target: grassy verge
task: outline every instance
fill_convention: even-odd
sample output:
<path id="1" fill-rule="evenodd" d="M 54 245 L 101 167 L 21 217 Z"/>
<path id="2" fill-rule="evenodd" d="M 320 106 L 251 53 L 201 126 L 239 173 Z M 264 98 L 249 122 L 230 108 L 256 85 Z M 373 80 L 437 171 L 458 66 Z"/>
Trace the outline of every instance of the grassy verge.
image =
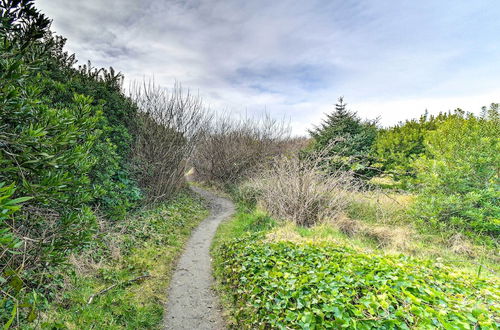
<path id="1" fill-rule="evenodd" d="M 186 191 L 169 202 L 147 211 L 143 211 L 120 224 L 115 224 L 112 232 L 105 228 L 101 228 L 101 238 L 95 241 L 100 243 L 86 249 L 84 253 L 72 256 L 68 265 L 57 276 L 62 279 L 62 287 L 54 302 L 47 307 L 42 317 L 42 322 L 35 326 L 44 328 L 95 329 L 149 329 L 160 328 L 168 285 L 174 263 L 191 231 L 208 213 L 201 199 Z"/>
<path id="2" fill-rule="evenodd" d="M 298 227 L 290 223 L 274 221 L 263 212 L 241 208 L 234 218 L 219 227 L 213 247 L 215 273 L 229 324 L 234 328 L 296 328 L 311 329 L 348 327 L 361 329 L 378 328 L 445 328 L 449 329 L 498 328 L 500 320 L 500 289 L 498 276 L 476 265 L 477 256 L 453 250 L 448 239 L 440 239 L 438 235 L 420 235 L 417 227 L 410 223 L 399 207 L 380 209 L 372 207 L 361 198 L 350 209 L 343 227 L 327 223 L 309 228 Z M 478 259 L 496 270 L 493 260 Z M 353 220 L 358 229 L 349 228 Z M 396 238 L 401 230 L 404 240 Z"/>

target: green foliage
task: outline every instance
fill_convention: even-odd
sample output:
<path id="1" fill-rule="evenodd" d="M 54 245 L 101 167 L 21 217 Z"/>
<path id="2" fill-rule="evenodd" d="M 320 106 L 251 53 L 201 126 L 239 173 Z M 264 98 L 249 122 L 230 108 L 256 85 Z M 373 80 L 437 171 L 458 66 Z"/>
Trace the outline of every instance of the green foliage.
<path id="1" fill-rule="evenodd" d="M 392 174 L 395 179 L 406 181 L 416 176 L 413 161 L 425 153 L 426 149 L 424 141 L 426 134 L 430 131 L 435 130 L 439 123 L 445 120 L 451 115 L 446 113 L 442 113 L 437 116 L 430 116 L 426 113 L 417 120 L 408 120 L 393 127 L 379 130 L 375 143 L 374 148 L 381 170 L 385 173 Z"/>
<path id="2" fill-rule="evenodd" d="M 420 218 L 429 223 L 440 223 L 461 229 L 468 229 L 498 237 L 500 233 L 500 138 L 500 122 L 498 108 L 498 104 L 493 104 L 489 110 L 485 109 L 482 117 L 458 112 L 441 123 L 436 130 L 428 133 L 425 141 L 428 154 L 417 160 L 416 165 L 420 190 L 414 212 Z"/>
<path id="3" fill-rule="evenodd" d="M 27 210 L 13 219 L 7 220 L 15 235 L 26 236 L 41 245 L 31 251 L 25 249 L 23 253 L 33 253 L 33 258 L 27 258 L 29 262 L 22 262 L 26 257 L 2 254 L 2 272 L 11 271 L 18 273 L 23 271 L 22 267 L 38 267 L 50 260 L 60 260 L 67 249 L 83 244 L 81 239 L 90 235 L 95 219 L 85 204 L 92 200 L 92 188 L 88 174 L 97 159 L 90 153 L 101 133 L 97 126 L 102 117 L 101 109 L 90 106 L 91 98 L 81 95 L 74 95 L 71 104 L 63 108 L 54 108 L 40 101 L 39 94 L 37 67 L 42 60 L 40 56 L 40 37 L 47 32 L 47 20 L 32 7 L 30 1 L 4 1 L 0 7 L 3 19 L 0 52 L 1 77 L 0 82 L 0 144 L 0 181 L 13 182 L 17 188 L 16 194 L 32 197 Z"/>
<path id="4" fill-rule="evenodd" d="M 131 120 L 137 110 L 135 105 L 129 98 L 124 96 L 121 90 L 122 75 L 111 68 L 109 70 L 92 68 L 90 63 L 74 69 L 75 60 L 73 55 L 69 55 L 63 51 L 65 39 L 58 37 L 51 37 L 45 42 L 51 45 L 50 49 L 51 55 L 38 70 L 43 77 L 37 83 L 43 96 L 42 102 L 58 108 L 72 106 L 72 95 L 76 93 L 92 97 L 91 105 L 102 110 L 103 115 L 97 125 L 101 133 L 92 153 L 98 160 L 89 172 L 89 177 L 94 188 L 93 204 L 98 206 L 108 217 L 115 219 L 123 218 L 127 210 L 136 205 L 142 196 L 130 173 L 130 165 L 129 161 L 133 139 L 131 132 L 133 124 Z"/>
<path id="5" fill-rule="evenodd" d="M 230 194 L 231 198 L 236 202 L 239 209 L 250 212 L 256 208 L 258 202 L 258 198 L 260 194 L 258 190 L 248 185 L 243 184 L 238 186 L 234 185 L 228 185 L 225 190 Z"/>
<path id="6" fill-rule="evenodd" d="M 87 174 L 95 163 L 96 159 L 88 156 L 101 132 L 96 129 L 96 125 L 102 115 L 100 111 L 91 107 L 89 98 L 81 95 L 75 95 L 73 108 L 55 109 L 43 105 L 34 100 L 26 100 L 32 102 L 29 111 L 9 112 L 8 120 L 4 120 L 4 147 L 0 155 L 0 162 L 3 166 L 0 170 L 0 179 L 17 182 L 20 192 L 33 196 L 36 201 L 48 207 L 59 209 L 64 207 L 77 208 L 82 204 L 91 200 L 89 179 Z M 5 118 L 9 109 L 5 107 L 1 109 L 0 116 Z"/>
<path id="7" fill-rule="evenodd" d="M 6 183 L 0 182 L 0 246 L 2 253 L 11 253 L 15 251 L 15 249 L 19 248 L 21 243 L 12 233 L 7 223 L 8 220 L 11 219 L 12 215 L 21 208 L 21 203 L 26 202 L 32 198 L 26 197 L 22 197 L 14 199 L 11 197 L 14 195 L 15 189 L 14 185 L 5 186 Z"/>
<path id="8" fill-rule="evenodd" d="M 74 56 L 63 52 L 64 38 L 53 37 L 49 29 L 50 20 L 36 10 L 31 0 L 8 0 L 0 2 L 0 182 L 12 182 L 17 190 L 0 188 L 1 199 L 11 196 L 19 203 L 19 196 L 31 196 L 14 218 L 4 204 L 1 210 L 4 214 L 1 225 L 2 250 L 0 254 L 0 273 L 2 292 L 0 320 L 7 322 L 22 309 L 31 308 L 28 319 L 33 320 L 34 300 L 39 292 L 49 297 L 58 284 L 50 270 L 65 261 L 68 254 L 86 247 L 97 230 L 96 209 L 108 219 L 122 219 L 130 208 L 134 207 L 141 198 L 141 194 L 130 174 L 128 160 L 133 139 L 131 118 L 137 107 L 121 92 L 121 75 L 109 70 L 95 69 L 85 66 L 75 69 Z"/>
<path id="9" fill-rule="evenodd" d="M 327 116 L 327 117 L 319 127 L 309 131 L 314 140 L 312 148 L 317 151 L 328 149 L 327 156 L 332 157 L 331 163 L 328 165 L 335 169 L 351 170 L 358 176 L 364 179 L 368 179 L 378 173 L 373 167 L 374 161 L 372 154 L 372 147 L 375 141 L 377 133 L 376 121 L 364 121 L 359 118 L 356 113 L 346 110 L 346 105 L 340 97 L 335 111 Z"/>
<path id="10" fill-rule="evenodd" d="M 12 232 L 9 222 L 12 218 L 14 213 L 21 208 L 21 203 L 28 201 L 30 197 L 22 197 L 13 199 L 15 188 L 13 184 L 7 186 L 2 182 L 0 182 L 0 254 L 10 256 L 16 252 L 21 247 L 22 243 Z M 9 297 L 3 296 L 0 300 L 0 322 L 8 326 L 4 327 L 7 328 L 13 323 L 21 303 L 17 300 L 9 299 Z M 14 271 L 10 270 L 5 272 L 0 273 L 0 284 L 6 292 L 16 293 L 22 289 L 22 282 Z M 23 302 L 23 305 L 29 307 L 32 312 L 32 305 L 28 302 Z"/>
<path id="11" fill-rule="evenodd" d="M 222 244 L 216 251 L 217 265 L 216 273 L 236 306 L 232 311 L 236 321 L 235 328 L 281 328 L 323 329 L 329 328 L 386 329 L 434 328 L 451 329 L 494 329 L 499 326 L 498 317 L 500 293 L 497 283 L 465 275 L 448 267 L 428 261 L 417 260 L 401 256 L 385 256 L 364 254 L 335 245 L 298 245 L 291 243 L 266 243 L 250 237 Z"/>

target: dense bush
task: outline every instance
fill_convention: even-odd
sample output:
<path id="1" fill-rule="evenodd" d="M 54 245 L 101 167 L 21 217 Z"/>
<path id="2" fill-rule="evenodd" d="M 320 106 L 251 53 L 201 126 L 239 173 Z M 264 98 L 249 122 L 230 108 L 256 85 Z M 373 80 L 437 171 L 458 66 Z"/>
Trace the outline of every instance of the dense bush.
<path id="1" fill-rule="evenodd" d="M 15 212 L 20 210 L 22 201 L 23 203 L 31 198 L 27 197 L 23 197 L 14 199 L 11 197 L 14 195 L 15 189 L 14 185 L 6 186 L 4 183 L 0 182 L 0 245 L 2 249 L 0 252 L 2 255 L 7 254 L 9 255 L 19 248 L 22 243 L 12 232 L 12 228 L 10 228 L 8 224 Z M 0 275 L 3 283 L 4 278 Z"/>
<path id="2" fill-rule="evenodd" d="M 417 120 L 414 119 L 403 122 L 391 127 L 379 130 L 377 136 L 374 146 L 374 150 L 376 154 L 377 160 L 380 164 L 380 168 L 383 173 L 392 175 L 397 180 L 408 181 L 416 176 L 416 171 L 414 165 L 414 161 L 419 157 L 425 154 L 426 150 L 424 139 L 428 132 L 436 129 L 439 124 L 451 115 L 446 113 L 442 113 L 437 116 L 430 116 L 426 113 Z"/>
<path id="3" fill-rule="evenodd" d="M 127 210 L 136 205 L 141 196 L 134 179 L 131 174 L 131 150 L 134 139 L 132 129 L 135 125 L 133 120 L 137 111 L 137 107 L 131 99 L 125 96 L 121 90 L 121 83 L 124 77 L 119 73 L 115 73 L 113 69 L 93 68 L 90 63 L 74 68 L 76 61 L 73 55 L 68 55 L 63 49 L 66 39 L 50 36 L 43 42 L 49 45 L 50 56 L 46 57 L 37 70 L 42 78 L 36 82 L 37 87 L 41 89 L 40 98 L 42 102 L 56 108 L 70 107 L 73 103 L 73 95 L 77 93 L 91 97 L 91 105 L 99 109 L 103 115 L 97 124 L 100 134 L 98 142 L 91 152 L 98 160 L 89 173 L 89 177 L 94 190 L 92 204 L 98 207 L 107 217 L 115 219 L 123 218 Z"/>
<path id="4" fill-rule="evenodd" d="M 440 223 L 460 229 L 471 229 L 477 232 L 493 235 L 497 237 L 500 233 L 500 176 L 500 121 L 498 104 L 493 104 L 489 110 L 485 110 L 481 117 L 458 112 L 441 123 L 436 130 L 428 133 L 425 140 L 428 155 L 421 157 L 416 163 L 420 191 L 414 211 L 419 218 L 431 223 Z"/>
<path id="5" fill-rule="evenodd" d="M 216 254 L 218 268 L 216 273 L 236 306 L 232 311 L 236 322 L 234 328 L 324 329 L 329 328 L 386 329 L 436 328 L 457 329 L 494 329 L 499 326 L 498 315 L 500 296 L 499 287 L 495 283 L 454 272 L 451 268 L 427 261 L 417 260 L 401 256 L 368 255 L 334 245 L 298 245 L 291 243 L 267 243 L 257 240 L 242 239 L 221 245 Z"/>
<path id="6" fill-rule="evenodd" d="M 266 162 L 270 161 L 273 157 L 282 153 L 284 148 L 290 145 L 289 132 L 289 127 L 285 122 L 272 119 L 267 115 L 257 119 L 232 117 L 228 113 L 213 118 L 206 132 L 196 147 L 192 162 L 196 171 L 197 178 L 224 186 L 230 184 L 234 184 L 242 181 L 246 178 L 259 166 Z"/>
<path id="7" fill-rule="evenodd" d="M 2 199 L 8 197 L 18 202 L 26 195 L 24 207 L 14 215 L 10 215 L 9 209 L 2 208 L 0 264 L 1 305 L 0 324 L 9 321 L 11 313 L 19 313 L 19 306 L 29 310 L 29 320 L 35 315 L 35 297 L 41 293 L 50 295 L 57 283 L 53 278 L 52 269 L 64 261 L 70 252 L 85 247 L 97 228 L 97 214 L 103 214 L 108 219 L 121 219 L 141 196 L 128 171 L 128 159 L 132 141 L 130 117 L 137 109 L 121 92 L 120 77 L 111 71 L 86 68 L 74 69 L 74 56 L 63 52 L 64 39 L 52 36 L 49 30 L 50 21 L 33 7 L 32 0 L 19 1 L 9 0 L 0 2 L 0 183 L 14 184 L 17 190 L 2 188 Z"/>
<path id="8" fill-rule="evenodd" d="M 379 173 L 374 166 L 375 159 L 372 154 L 372 147 L 376 139 L 377 131 L 376 121 L 364 121 L 360 119 L 356 113 L 346 109 L 346 105 L 341 97 L 336 105 L 335 111 L 328 115 L 322 124 L 309 132 L 313 139 L 312 149 L 316 151 L 328 150 L 329 164 L 333 171 L 339 170 L 352 171 L 360 178 L 368 179 Z"/>

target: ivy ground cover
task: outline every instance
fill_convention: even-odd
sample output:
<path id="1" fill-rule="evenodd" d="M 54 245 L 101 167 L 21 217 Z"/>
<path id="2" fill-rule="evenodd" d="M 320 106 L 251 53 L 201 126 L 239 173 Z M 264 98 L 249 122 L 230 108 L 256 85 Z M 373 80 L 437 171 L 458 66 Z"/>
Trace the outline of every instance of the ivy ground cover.
<path id="1" fill-rule="evenodd" d="M 236 328 L 320 329 L 329 328 L 372 329 L 436 329 L 497 329 L 500 323 L 499 308 L 500 295 L 498 281 L 464 274 L 453 268 L 434 262 L 414 259 L 403 256 L 387 256 L 366 254 L 331 244 L 317 245 L 286 242 L 270 243 L 252 237 L 222 243 L 214 252 L 216 260 L 216 275 L 231 305 L 231 315 Z"/>

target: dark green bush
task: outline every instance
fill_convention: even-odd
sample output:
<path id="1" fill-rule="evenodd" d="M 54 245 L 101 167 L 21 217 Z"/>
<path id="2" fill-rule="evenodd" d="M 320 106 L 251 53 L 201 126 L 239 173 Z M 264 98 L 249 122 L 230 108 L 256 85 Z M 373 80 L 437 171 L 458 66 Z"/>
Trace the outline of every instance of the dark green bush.
<path id="1" fill-rule="evenodd" d="M 216 272 L 234 303 L 233 315 L 236 320 L 235 328 L 323 329 L 327 328 L 386 329 L 438 328 L 447 329 L 496 329 L 499 325 L 499 309 L 500 293 L 497 283 L 469 276 L 442 265 L 428 261 L 417 260 L 401 256 L 368 255 L 334 245 L 298 245 L 291 243 L 267 243 L 250 239 L 241 239 L 221 245 L 216 254 L 218 268 Z"/>
<path id="2" fill-rule="evenodd" d="M 1 295 L 0 306 L 0 323 L 9 322 L 11 313 L 25 315 L 30 321 L 33 317 L 36 296 L 42 294 L 49 296 L 58 285 L 51 270 L 65 260 L 69 253 L 86 247 L 97 228 L 97 212 L 113 219 L 123 218 L 127 210 L 134 206 L 141 196 L 129 170 L 129 156 L 133 140 L 131 119 L 137 108 L 121 91 L 121 76 L 112 71 L 92 69 L 88 67 L 74 68 L 74 56 L 63 52 L 64 39 L 52 36 L 49 27 L 50 20 L 36 10 L 30 0 L 9 0 L 0 2 L 0 182 L 13 183 L 17 188 L 0 188 L 1 199 L 9 198 L 19 202 L 19 196 L 30 196 L 22 209 L 14 215 L 2 204 L 0 260 Z M 17 306 L 24 306 L 21 313 Z"/>
<path id="3" fill-rule="evenodd" d="M 100 109 L 103 113 L 97 125 L 100 132 L 99 140 L 92 152 L 98 160 L 89 173 L 89 177 L 94 189 L 93 202 L 107 217 L 115 219 L 123 218 L 127 210 L 135 206 L 142 196 L 132 175 L 130 158 L 133 139 L 134 117 L 138 107 L 121 91 L 121 83 L 123 76 L 112 69 L 107 70 L 94 68 L 90 64 L 74 68 L 76 61 L 73 55 L 69 55 L 63 51 L 65 39 L 58 37 L 50 37 L 44 42 L 50 45 L 50 54 L 40 66 L 38 70 L 43 79 L 38 80 L 37 85 L 41 90 L 41 102 L 57 108 L 71 106 L 73 93 L 81 94 L 92 97 L 91 105 Z"/>
<path id="4" fill-rule="evenodd" d="M 375 159 L 372 154 L 372 148 L 377 135 L 377 128 L 376 121 L 362 121 L 356 113 L 346 109 L 346 105 L 341 96 L 337 105 L 335 111 L 327 115 L 327 117 L 319 127 L 309 131 L 310 135 L 314 139 L 311 147 L 317 152 L 323 152 L 328 149 L 329 165 L 334 171 L 339 170 L 351 171 L 358 177 L 364 179 L 368 179 L 380 173 L 375 167 Z"/>
<path id="5" fill-rule="evenodd" d="M 21 203 L 27 201 L 32 198 L 24 197 L 13 199 L 12 196 L 14 195 L 15 189 L 14 185 L 5 186 L 6 183 L 0 182 L 0 245 L 2 249 L 1 254 L 8 254 L 13 252 L 20 247 L 21 243 L 13 234 L 10 227 L 8 225 L 8 221 L 12 218 L 13 214 L 21 208 Z M 0 281 L 5 280 L 0 276 L 1 280 Z"/>

